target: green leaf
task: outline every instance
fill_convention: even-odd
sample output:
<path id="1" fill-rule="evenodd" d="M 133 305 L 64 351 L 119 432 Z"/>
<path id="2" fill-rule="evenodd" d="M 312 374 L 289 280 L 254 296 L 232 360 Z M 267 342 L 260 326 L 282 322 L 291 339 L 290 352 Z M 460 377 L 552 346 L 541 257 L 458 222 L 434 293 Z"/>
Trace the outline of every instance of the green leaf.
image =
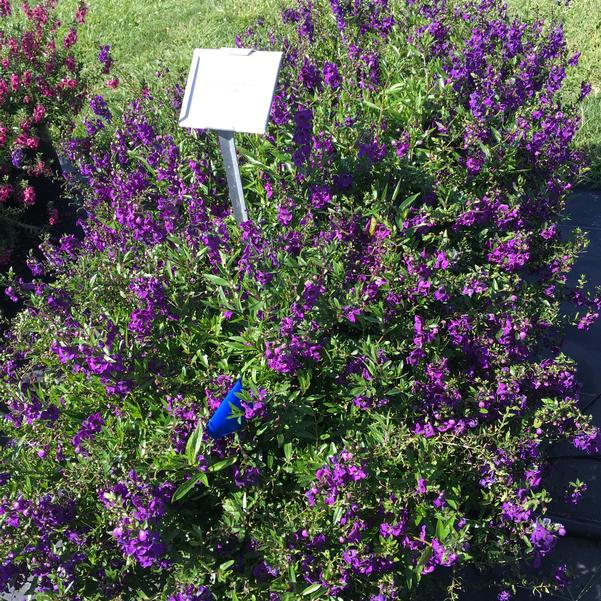
<path id="1" fill-rule="evenodd" d="M 199 421 L 197 426 L 189 438 L 186 445 L 186 449 L 185 453 L 187 458 L 190 465 L 194 465 L 202 443 L 202 434 L 203 430 L 201 422 Z"/>
<path id="2" fill-rule="evenodd" d="M 205 486 L 209 485 L 207 476 L 204 472 L 200 472 L 178 487 L 178 488 L 174 493 L 172 497 L 172 502 L 174 502 L 183 499 L 195 486 L 198 482 L 202 482 Z"/>
<path id="3" fill-rule="evenodd" d="M 344 512 L 344 506 L 340 505 L 338 506 L 337 506 L 334 512 L 333 519 L 333 523 L 336 524 L 340 521 Z"/>
<path id="4" fill-rule="evenodd" d="M 430 557 L 432 553 L 432 547 L 430 546 L 426 546 L 422 552 L 417 564 L 417 567 L 421 574 L 421 569 L 423 568 Z"/>
<path id="5" fill-rule="evenodd" d="M 290 582 L 295 583 L 297 582 L 296 577 L 296 573 L 293 565 L 291 563 L 289 566 L 289 578 Z"/>
<path id="6" fill-rule="evenodd" d="M 222 277 L 211 274 L 204 274 L 205 279 L 212 283 L 216 284 L 217 285 L 227 287 L 231 287 L 231 283 Z"/>
<path id="7" fill-rule="evenodd" d="M 395 202 L 399 194 L 402 181 L 402 178 L 400 178 L 397 183 L 393 191 L 393 193 L 391 199 L 392 202 Z"/>
<path id="8" fill-rule="evenodd" d="M 221 471 L 232 465 L 237 462 L 237 457 L 230 457 L 226 459 L 213 464 L 209 467 L 209 471 L 214 472 Z"/>
<path id="9" fill-rule="evenodd" d="M 311 372 L 307 370 L 302 370 L 298 377 L 301 390 L 303 393 L 307 391 L 310 386 L 311 382 Z"/>
<path id="10" fill-rule="evenodd" d="M 314 583 L 302 591 L 302 596 L 307 596 L 317 592 L 317 591 L 322 592 L 324 592 L 328 589 L 326 589 L 319 583 Z"/>
<path id="11" fill-rule="evenodd" d="M 404 211 L 409 208 L 412 203 L 422 194 L 418 192 L 418 193 L 415 194 L 405 199 L 399 206 L 399 211 Z"/>
<path id="12" fill-rule="evenodd" d="M 439 517 L 437 520 L 436 529 L 436 537 L 441 543 L 444 542 L 445 536 L 446 538 L 445 531 L 445 525 L 443 519 Z"/>
<path id="13" fill-rule="evenodd" d="M 380 110 L 381 112 L 381 107 L 380 107 L 369 101 L 365 100 L 362 102 L 368 107 L 379 112 Z"/>

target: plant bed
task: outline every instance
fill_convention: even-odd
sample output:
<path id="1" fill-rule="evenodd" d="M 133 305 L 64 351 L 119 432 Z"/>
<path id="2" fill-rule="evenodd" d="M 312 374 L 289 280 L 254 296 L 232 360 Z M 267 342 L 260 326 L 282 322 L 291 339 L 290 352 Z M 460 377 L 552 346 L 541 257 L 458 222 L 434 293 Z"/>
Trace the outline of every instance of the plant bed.
<path id="1" fill-rule="evenodd" d="M 567 54 L 560 28 L 510 20 L 501 4 L 490 0 L 454 8 L 438 2 L 302 2 L 286 9 L 275 32 L 258 25 L 238 40 L 239 45 L 286 51 L 266 138 L 240 137 L 240 155 L 251 220 L 238 227 L 231 213 L 217 141 L 212 133 L 177 129 L 181 90 L 144 89 L 119 118 L 114 117 L 100 98 L 92 104 L 98 118 L 87 142 L 70 148 L 88 185 L 82 190 L 87 215 L 81 240 L 69 235 L 44 246 L 44 270 L 53 280 L 14 289 L 27 300 L 1 347 L 0 394 L 7 406 L 3 430 L 11 442 L 1 450 L 0 533 L 3 586 L 20 585 L 32 576 L 41 599 L 201 599 L 338 600 L 439 599 L 441 581 L 449 598 L 459 598 L 462 568 L 494 575 L 494 593 L 507 600 L 518 585 L 538 592 L 556 588 L 537 571 L 566 529 L 547 515 L 552 498 L 541 482 L 550 447 L 561 440 L 586 453 L 598 449 L 599 432 L 578 409 L 579 388 L 573 363 L 560 349 L 566 324 L 590 327 L 600 303 L 598 292 L 566 285 L 566 277 L 587 240 L 578 231 L 562 237 L 558 228 L 579 162 L 569 143 L 578 126 L 577 105 L 559 99 L 563 71 L 577 59 Z M 211 438 L 206 426 L 240 376 L 244 385 L 239 397 L 245 423 L 227 437 Z M 577 307 L 568 313 L 561 308 L 565 300 Z M 43 381 L 30 381 L 35 369 Z"/>

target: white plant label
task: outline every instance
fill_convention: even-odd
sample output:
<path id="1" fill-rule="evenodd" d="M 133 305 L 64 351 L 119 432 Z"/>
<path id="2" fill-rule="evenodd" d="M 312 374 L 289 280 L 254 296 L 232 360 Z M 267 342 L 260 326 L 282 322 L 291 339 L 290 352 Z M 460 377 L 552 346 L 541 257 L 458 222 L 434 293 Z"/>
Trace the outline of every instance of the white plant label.
<path id="1" fill-rule="evenodd" d="M 195 49 L 186 88 L 179 122 L 180 126 L 188 128 L 263 134 L 265 133 L 281 59 L 283 53 L 234 48 Z"/>

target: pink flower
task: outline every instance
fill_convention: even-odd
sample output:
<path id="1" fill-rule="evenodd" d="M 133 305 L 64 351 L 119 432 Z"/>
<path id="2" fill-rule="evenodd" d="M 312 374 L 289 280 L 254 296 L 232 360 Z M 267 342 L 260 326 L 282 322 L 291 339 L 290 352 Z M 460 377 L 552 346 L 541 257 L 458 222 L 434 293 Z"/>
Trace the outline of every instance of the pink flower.
<path id="1" fill-rule="evenodd" d="M 37 104 L 33 111 L 32 117 L 35 124 L 36 123 L 40 123 L 44 117 L 46 113 L 46 110 L 44 106 L 40 104 Z"/>
<path id="2" fill-rule="evenodd" d="M 30 137 L 26 133 L 22 133 L 15 139 L 15 144 L 17 147 L 28 148 L 34 150 L 38 148 L 39 140 L 36 136 Z"/>
<path id="3" fill-rule="evenodd" d="M 75 21 L 79 24 L 83 24 L 85 21 L 86 16 L 88 11 L 88 7 L 86 3 L 82 1 L 81 1 L 79 5 L 75 14 Z"/>
<path id="4" fill-rule="evenodd" d="M 77 82 L 76 80 L 71 78 L 66 77 L 62 79 L 61 79 L 58 85 L 59 88 L 64 89 L 75 89 L 77 86 Z"/>
<path id="5" fill-rule="evenodd" d="M 13 189 L 11 185 L 7 184 L 4 184 L 0 185 L 0 203 L 3 203 L 7 201 L 11 196 L 13 192 Z"/>
<path id="6" fill-rule="evenodd" d="M 76 70 L 76 61 L 74 55 L 70 54 L 65 58 L 65 59 L 64 63 L 67 70 L 71 72 L 75 72 Z"/>
<path id="7" fill-rule="evenodd" d="M 11 11 L 10 0 L 0 0 L 0 16 L 4 17 L 9 16 L 11 15 Z"/>
<path id="8" fill-rule="evenodd" d="M 36 194 L 34 189 L 30 186 L 29 186 L 24 189 L 23 194 L 23 203 L 28 206 L 32 206 L 35 204 L 36 198 Z"/>
<path id="9" fill-rule="evenodd" d="M 17 73 L 13 73 L 10 77 L 10 87 L 13 91 L 17 91 L 19 87 L 20 83 L 20 78 L 18 74 Z"/>
<path id="10" fill-rule="evenodd" d="M 67 49 L 71 47 L 76 43 L 77 39 L 77 33 L 75 29 L 71 28 L 65 37 L 63 41 L 63 45 L 65 49 Z"/>

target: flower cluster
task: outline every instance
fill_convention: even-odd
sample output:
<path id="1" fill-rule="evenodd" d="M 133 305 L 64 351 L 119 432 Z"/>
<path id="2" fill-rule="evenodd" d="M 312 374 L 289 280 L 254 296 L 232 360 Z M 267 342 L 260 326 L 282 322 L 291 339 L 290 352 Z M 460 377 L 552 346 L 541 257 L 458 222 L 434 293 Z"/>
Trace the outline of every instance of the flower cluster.
<path id="1" fill-rule="evenodd" d="M 9 586 L 22 587 L 32 576 L 36 579 L 38 591 L 55 594 L 74 583 L 79 565 L 87 560 L 84 544 L 86 540 L 86 526 L 76 523 L 77 507 L 76 501 L 65 493 L 43 494 L 33 501 L 21 495 L 11 501 L 4 497 L 0 497 L 0 514 L 2 521 L 0 532 L 4 540 L 14 539 L 17 532 L 21 533 L 26 543 L 19 547 L 13 546 L 2 559 L 0 574 L 0 587 L 5 591 Z"/>
<path id="2" fill-rule="evenodd" d="M 183 591 L 170 596 L 167 601 L 214 601 L 214 597 L 211 593 L 208 587 L 204 586 L 197 587 L 190 585 L 183 589 Z"/>
<path id="3" fill-rule="evenodd" d="M 105 422 L 101 415 L 99 413 L 95 413 L 82 421 L 80 428 L 72 440 L 75 452 L 79 454 L 86 453 L 82 448 L 83 441 L 92 439 L 102 428 Z"/>
<path id="4" fill-rule="evenodd" d="M 57 176 L 60 172 L 58 158 L 52 144 L 49 127 L 53 128 L 53 134 L 63 136 L 72 130 L 75 116 L 82 110 L 86 86 L 80 75 L 81 66 L 74 52 L 79 28 L 84 23 L 87 7 L 83 1 L 78 4 L 71 26 L 63 34 L 56 12 L 56 0 L 40 0 L 33 3 L 26 3 L 13 12 L 13 2 L 5 1 L 0 16 L 0 61 L 3 73 L 0 86 L 0 265 L 9 264 L 17 233 L 13 224 L 16 217 L 28 224 L 38 226 L 55 225 L 58 219 L 58 209 L 45 198 L 40 198 L 43 180 Z M 25 256 L 12 258 L 24 262 Z"/>
<path id="5" fill-rule="evenodd" d="M 110 488 L 100 491 L 99 497 L 110 516 L 110 520 L 117 525 L 112 529 L 111 534 L 125 556 L 131 556 L 142 567 L 150 567 L 155 564 L 168 565 L 164 557 L 167 548 L 156 529 L 159 522 L 166 514 L 168 504 L 175 488 L 171 483 L 166 482 L 154 487 L 142 481 L 135 471 L 131 471 L 126 480 L 119 482 Z"/>
<path id="6" fill-rule="evenodd" d="M 333 505 L 341 491 L 348 483 L 362 480 L 367 478 L 367 473 L 364 467 L 355 465 L 352 463 L 353 456 L 351 452 L 344 450 L 338 456 L 330 457 L 328 465 L 321 468 L 315 474 L 318 483 L 305 493 L 310 505 L 315 505 L 317 494 L 324 494 L 324 502 L 328 505 Z"/>

